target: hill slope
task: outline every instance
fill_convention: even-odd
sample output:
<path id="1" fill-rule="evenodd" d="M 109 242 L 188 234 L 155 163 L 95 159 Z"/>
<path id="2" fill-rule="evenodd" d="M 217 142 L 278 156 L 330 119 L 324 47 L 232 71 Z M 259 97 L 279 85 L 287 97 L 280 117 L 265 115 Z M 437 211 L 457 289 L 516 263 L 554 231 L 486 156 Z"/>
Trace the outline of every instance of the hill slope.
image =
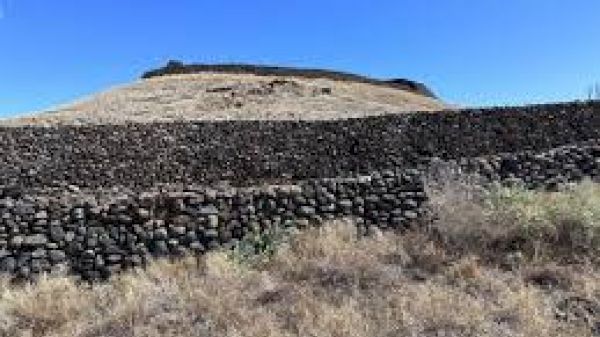
<path id="1" fill-rule="evenodd" d="M 317 120 L 352 118 L 410 111 L 432 111 L 446 109 L 446 105 L 436 98 L 394 87 L 393 83 L 386 85 L 328 78 L 312 78 L 304 76 L 274 76 L 250 74 L 237 74 L 218 72 L 178 74 L 146 78 L 129 85 L 118 87 L 71 104 L 30 116 L 3 121 L 3 124 L 14 125 L 98 124 L 113 123 L 197 120 Z"/>
<path id="2" fill-rule="evenodd" d="M 310 68 L 301 68 L 274 66 L 243 64 L 191 64 L 187 65 L 178 61 L 169 61 L 166 66 L 146 72 L 142 75 L 142 78 L 149 78 L 168 75 L 181 74 L 213 73 L 236 74 L 245 74 L 265 76 L 272 76 L 295 77 L 313 79 L 318 78 L 371 84 L 389 87 L 411 92 L 428 97 L 436 98 L 435 94 L 425 85 L 418 82 L 400 78 L 385 80 L 380 80 L 346 72 L 330 70 Z"/>

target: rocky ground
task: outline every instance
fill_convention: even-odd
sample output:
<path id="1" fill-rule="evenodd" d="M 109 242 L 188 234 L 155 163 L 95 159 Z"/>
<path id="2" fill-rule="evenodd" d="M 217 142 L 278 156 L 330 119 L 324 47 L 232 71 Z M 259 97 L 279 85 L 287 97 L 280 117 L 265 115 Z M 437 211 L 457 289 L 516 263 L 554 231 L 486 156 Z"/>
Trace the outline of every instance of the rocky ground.
<path id="1" fill-rule="evenodd" d="M 440 100 L 385 86 L 327 79 L 313 79 L 290 77 L 203 73 L 201 74 L 171 75 L 141 80 L 133 84 L 115 88 L 77 102 L 25 117 L 0 121 L 5 125 L 103 124 L 112 123 L 196 120 L 322 120 L 360 117 L 412 111 L 436 111 L 449 107 Z"/>

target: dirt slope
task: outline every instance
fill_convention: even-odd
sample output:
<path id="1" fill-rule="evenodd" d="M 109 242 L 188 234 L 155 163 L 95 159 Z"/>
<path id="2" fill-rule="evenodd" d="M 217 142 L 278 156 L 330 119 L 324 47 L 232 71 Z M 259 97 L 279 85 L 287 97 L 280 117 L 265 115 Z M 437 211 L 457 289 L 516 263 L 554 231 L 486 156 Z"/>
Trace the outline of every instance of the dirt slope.
<path id="1" fill-rule="evenodd" d="M 440 100 L 393 88 L 372 84 L 326 79 L 274 76 L 261 76 L 245 74 L 202 73 L 163 76 L 140 80 L 130 85 L 121 86 L 71 104 L 30 116 L 1 121 L 6 125 L 22 125 L 91 124 L 194 120 L 321 120 L 360 117 L 410 111 L 432 111 L 448 107 Z"/>

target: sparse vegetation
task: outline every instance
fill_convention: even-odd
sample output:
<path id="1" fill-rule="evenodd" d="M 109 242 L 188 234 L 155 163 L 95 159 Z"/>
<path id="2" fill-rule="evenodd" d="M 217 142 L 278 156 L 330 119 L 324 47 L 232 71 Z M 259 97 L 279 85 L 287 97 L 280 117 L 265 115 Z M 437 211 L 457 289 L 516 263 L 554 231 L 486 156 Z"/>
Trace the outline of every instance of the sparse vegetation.
<path id="1" fill-rule="evenodd" d="M 426 336 L 596 336 L 600 334 L 600 272 L 598 260 L 598 222 L 600 218 L 600 186 L 588 181 L 559 192 L 537 192 L 516 188 L 482 189 L 468 180 L 430 187 L 431 207 L 437 216 L 426 226 L 403 233 L 388 233 L 359 239 L 351 221 L 339 221 L 298 233 L 275 231 L 241 242 L 236 250 L 210 253 L 200 260 L 157 261 L 145 270 L 120 275 L 103 284 L 81 285 L 68 278 L 45 278 L 32 285 L 12 285 L 4 281 L 0 295 L 0 336 Z"/>
<path id="2" fill-rule="evenodd" d="M 433 224 L 433 230 L 455 249 L 465 250 L 484 255 L 491 259 L 500 257 L 507 253 L 520 255 L 534 262 L 542 261 L 587 262 L 597 263 L 600 250 L 600 185 L 590 181 L 584 181 L 558 192 L 546 193 L 526 189 L 520 186 L 483 188 L 459 181 L 452 187 L 447 186 L 441 191 L 431 190 L 432 204 L 439 219 Z"/>

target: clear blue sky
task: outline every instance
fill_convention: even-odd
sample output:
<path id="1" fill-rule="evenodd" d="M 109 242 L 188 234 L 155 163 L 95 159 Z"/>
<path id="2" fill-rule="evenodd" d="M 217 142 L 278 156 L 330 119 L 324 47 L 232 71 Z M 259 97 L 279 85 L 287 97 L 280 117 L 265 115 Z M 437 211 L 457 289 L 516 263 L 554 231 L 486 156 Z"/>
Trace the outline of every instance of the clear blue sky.
<path id="1" fill-rule="evenodd" d="M 172 0 L 0 0 L 0 117 L 56 105 L 116 84 L 130 82 L 147 69 L 161 65 L 169 59 L 179 59 L 189 62 L 241 62 L 333 68 L 378 77 L 404 77 L 425 82 L 447 101 L 463 105 L 518 104 L 584 98 L 587 86 L 600 79 L 600 0 L 427 0 L 354 1 L 350 0 Z"/>

